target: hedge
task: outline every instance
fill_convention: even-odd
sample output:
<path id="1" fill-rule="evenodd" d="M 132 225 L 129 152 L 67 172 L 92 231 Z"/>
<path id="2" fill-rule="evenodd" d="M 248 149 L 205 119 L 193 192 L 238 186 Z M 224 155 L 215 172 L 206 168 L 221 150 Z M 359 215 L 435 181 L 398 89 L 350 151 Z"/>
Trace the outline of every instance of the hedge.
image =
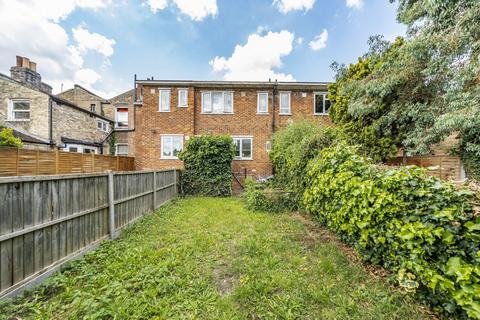
<path id="1" fill-rule="evenodd" d="M 199 136 L 192 137 L 187 142 L 184 151 L 179 153 L 179 157 L 184 163 L 184 169 L 181 180 L 183 193 L 187 195 L 226 196 L 231 195 L 232 191 L 232 162 L 234 158 L 235 148 L 232 138 L 228 136 Z"/>
<path id="2" fill-rule="evenodd" d="M 473 215 L 469 203 L 472 193 L 465 190 L 460 190 L 451 184 L 428 176 L 423 169 L 406 167 L 393 169 L 379 168 L 369 160 L 357 155 L 355 147 L 339 144 L 321 151 L 318 157 L 310 162 L 308 169 L 308 186 L 304 195 L 304 203 L 307 210 L 314 215 L 329 228 L 337 233 L 346 242 L 354 246 L 365 260 L 383 266 L 397 274 L 400 285 L 419 294 L 424 300 L 438 310 L 452 316 L 464 318 L 468 317 L 480 319 L 480 218 Z"/>

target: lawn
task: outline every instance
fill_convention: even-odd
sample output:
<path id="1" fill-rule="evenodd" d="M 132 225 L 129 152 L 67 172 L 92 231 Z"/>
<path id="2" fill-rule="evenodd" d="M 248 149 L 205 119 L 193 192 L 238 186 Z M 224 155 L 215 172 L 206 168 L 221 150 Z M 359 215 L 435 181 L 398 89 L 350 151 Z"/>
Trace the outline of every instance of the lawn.
<path id="1" fill-rule="evenodd" d="M 187 198 L 165 206 L 131 227 L 119 240 L 105 242 L 99 249 L 74 262 L 66 269 L 50 278 L 46 284 L 11 303 L 0 305 L 0 319 L 40 319 L 173 319 L 425 319 L 429 318 L 411 297 L 391 289 L 384 279 L 368 272 L 333 238 L 306 218 L 296 214 L 276 215 L 247 211 L 239 198 Z"/>

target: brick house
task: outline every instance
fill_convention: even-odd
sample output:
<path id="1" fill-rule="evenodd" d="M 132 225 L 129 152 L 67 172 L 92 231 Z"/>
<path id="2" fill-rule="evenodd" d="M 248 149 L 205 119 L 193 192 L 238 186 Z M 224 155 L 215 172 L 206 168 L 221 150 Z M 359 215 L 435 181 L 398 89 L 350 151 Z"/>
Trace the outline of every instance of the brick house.
<path id="1" fill-rule="evenodd" d="M 129 119 L 132 114 L 131 110 L 133 109 L 133 90 L 130 90 L 115 97 L 110 99 L 106 99 L 77 84 L 75 84 L 73 88 L 64 91 L 56 96 L 60 97 L 73 103 L 88 111 L 107 117 L 114 122 L 114 132 L 115 146 L 114 150 L 115 155 L 125 156 L 129 155 L 129 138 L 130 126 L 133 122 L 133 119 Z"/>
<path id="2" fill-rule="evenodd" d="M 41 81 L 41 76 L 36 70 L 36 64 L 27 58 L 17 56 L 17 65 L 11 68 L 11 77 L 0 74 L 0 127 L 12 128 L 16 136 L 21 138 L 26 148 L 33 148 L 50 149 L 57 148 L 65 151 L 102 154 L 108 147 L 106 140 L 113 126 L 113 121 L 105 116 L 87 110 L 63 98 L 52 95 L 52 88 Z"/>
<path id="3" fill-rule="evenodd" d="M 191 136 L 210 134 L 230 135 L 237 146 L 237 151 L 232 170 L 240 177 L 251 176 L 266 176 L 272 174 L 272 166 L 268 156 L 272 135 L 277 130 L 298 119 L 306 119 L 314 121 L 323 126 L 331 125 L 328 110 L 330 103 L 327 98 L 327 83 L 305 82 L 238 82 L 204 81 L 167 81 L 148 79 L 136 81 L 137 95 L 135 106 L 136 121 L 134 134 L 132 136 L 136 165 L 140 169 L 154 169 L 170 167 L 182 167 L 182 163 L 176 155 Z"/>

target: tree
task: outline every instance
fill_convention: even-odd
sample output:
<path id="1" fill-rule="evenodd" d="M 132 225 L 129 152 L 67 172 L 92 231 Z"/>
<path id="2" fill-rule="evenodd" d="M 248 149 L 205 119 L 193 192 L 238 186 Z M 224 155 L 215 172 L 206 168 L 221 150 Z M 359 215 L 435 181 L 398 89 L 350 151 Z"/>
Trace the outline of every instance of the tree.
<path id="1" fill-rule="evenodd" d="M 13 135 L 13 129 L 9 128 L 3 128 L 0 132 L 0 146 L 8 146 L 12 147 L 21 148 L 23 145 L 21 139 L 17 138 Z"/>

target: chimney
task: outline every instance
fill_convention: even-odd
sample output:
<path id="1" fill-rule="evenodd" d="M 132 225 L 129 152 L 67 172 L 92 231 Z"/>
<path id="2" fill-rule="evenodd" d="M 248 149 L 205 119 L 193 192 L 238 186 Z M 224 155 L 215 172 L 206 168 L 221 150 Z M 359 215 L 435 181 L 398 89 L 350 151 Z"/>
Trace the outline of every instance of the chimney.
<path id="1" fill-rule="evenodd" d="M 41 81 L 41 75 L 36 71 L 37 67 L 37 64 L 26 57 L 16 56 L 16 66 L 10 68 L 11 77 L 15 80 L 30 88 L 52 94 L 52 87 L 46 84 Z"/>

